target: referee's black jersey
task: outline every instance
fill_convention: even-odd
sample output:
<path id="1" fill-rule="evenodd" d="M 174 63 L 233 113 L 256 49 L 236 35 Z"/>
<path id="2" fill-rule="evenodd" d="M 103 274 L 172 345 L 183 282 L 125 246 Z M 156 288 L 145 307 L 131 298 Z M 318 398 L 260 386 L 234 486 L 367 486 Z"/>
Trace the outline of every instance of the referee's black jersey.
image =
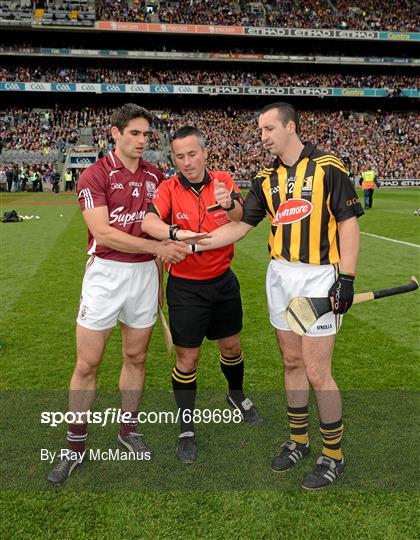
<path id="1" fill-rule="evenodd" d="M 245 201 L 242 221 L 254 227 L 267 215 L 271 225 L 268 247 L 271 257 L 275 259 L 284 259 L 291 262 L 299 261 L 311 264 L 331 264 L 338 263 L 340 259 L 337 223 L 355 216 L 359 217 L 364 213 L 360 201 L 343 165 L 337 157 L 317 148 L 312 143 L 306 143 L 298 160 L 294 165 L 288 167 L 278 158 L 268 167 L 259 172 L 254 179 Z"/>

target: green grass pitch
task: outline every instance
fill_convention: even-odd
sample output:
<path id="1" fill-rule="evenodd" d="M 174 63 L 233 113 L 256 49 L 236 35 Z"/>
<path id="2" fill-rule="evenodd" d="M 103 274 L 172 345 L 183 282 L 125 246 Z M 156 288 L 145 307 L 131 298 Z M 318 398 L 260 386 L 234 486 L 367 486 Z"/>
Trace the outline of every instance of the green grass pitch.
<path id="1" fill-rule="evenodd" d="M 418 434 L 416 420 L 419 381 L 418 292 L 355 306 L 346 317 L 337 340 L 334 358 L 334 375 L 343 393 L 345 426 L 344 449 L 348 467 L 343 477 L 323 493 L 306 493 L 299 487 L 302 476 L 310 469 L 320 447 L 315 406 L 311 407 L 311 457 L 286 475 L 277 476 L 269 469 L 269 462 L 287 436 L 281 363 L 273 331 L 268 322 L 265 294 L 268 226 L 265 221 L 237 245 L 233 266 L 241 285 L 244 310 L 243 350 L 246 357 L 246 389 L 266 421 L 260 429 L 247 426 L 200 425 L 198 429 L 199 459 L 195 465 L 185 467 L 175 461 L 174 448 L 177 429 L 174 425 L 146 426 L 144 431 L 157 456 L 151 464 L 87 462 L 59 489 L 46 485 L 48 464 L 39 460 L 39 448 L 59 449 L 66 429 L 40 425 L 40 410 L 65 410 L 65 394 L 74 364 L 74 340 L 75 318 L 85 262 L 86 229 L 74 194 L 1 194 L 1 213 L 15 208 L 20 214 L 40 216 L 17 224 L 0 224 L 1 252 L 1 334 L 0 338 L 2 435 L 0 534 L 4 538 L 41 539 L 108 538 L 138 539 L 243 538 L 413 538 L 418 536 L 418 492 L 416 488 Z M 415 273 L 419 278 L 419 217 L 413 211 L 420 206 L 419 190 L 381 190 L 375 194 L 374 207 L 359 220 L 362 234 L 356 286 L 357 292 L 403 284 Z M 167 358 L 158 322 L 148 356 L 144 407 L 150 410 L 173 409 L 170 380 L 173 359 Z M 225 385 L 213 343 L 204 343 L 198 373 L 198 407 L 224 408 Z M 109 343 L 98 377 L 98 407 L 118 406 L 117 383 L 120 366 L 120 338 L 116 331 Z M 88 445 L 115 447 L 115 425 L 103 430 L 93 429 Z M 395 243 L 370 234 L 407 242 Z"/>

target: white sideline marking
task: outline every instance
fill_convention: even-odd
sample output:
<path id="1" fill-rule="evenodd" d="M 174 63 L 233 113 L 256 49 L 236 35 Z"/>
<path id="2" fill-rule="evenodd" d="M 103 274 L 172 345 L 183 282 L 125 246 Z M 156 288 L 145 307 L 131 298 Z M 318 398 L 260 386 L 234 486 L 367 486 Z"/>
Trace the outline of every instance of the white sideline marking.
<path id="1" fill-rule="evenodd" d="M 403 241 L 393 239 L 386 237 L 381 236 L 369 233 L 363 232 L 361 230 L 361 234 L 377 238 L 389 241 L 396 243 L 405 245 L 413 247 L 420 249 L 420 245 Z"/>

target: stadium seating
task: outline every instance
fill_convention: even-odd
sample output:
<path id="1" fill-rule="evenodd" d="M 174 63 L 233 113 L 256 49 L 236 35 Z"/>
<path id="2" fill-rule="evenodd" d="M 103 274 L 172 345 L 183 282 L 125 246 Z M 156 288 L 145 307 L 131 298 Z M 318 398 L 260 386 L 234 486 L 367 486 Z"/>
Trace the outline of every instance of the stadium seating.
<path id="1" fill-rule="evenodd" d="M 208 24 L 244 26 L 259 26 L 297 28 L 336 28 L 340 29 L 406 31 L 418 32 L 419 10 L 418 3 L 407 0 L 402 0 L 392 5 L 392 11 L 387 4 L 381 0 L 356 0 L 352 2 L 340 0 L 263 0 L 252 2 L 238 1 L 234 2 L 220 0 L 208 2 L 193 0 L 181 0 L 177 2 L 171 1 L 160 1 L 157 16 L 161 23 L 186 24 Z M 105 20 L 143 22 L 148 18 L 144 3 L 140 1 L 134 9 L 133 3 L 127 0 L 102 0 L 98 12 L 98 19 Z"/>
<path id="2" fill-rule="evenodd" d="M 40 22 L 44 25 L 60 25 L 83 26 L 93 26 L 96 20 L 96 9 L 94 0 L 63 0 L 55 1 L 47 0 L 44 4 L 44 11 L 41 16 Z"/>
<path id="3" fill-rule="evenodd" d="M 419 113 L 401 112 L 397 113 L 381 112 L 360 114 L 343 111 L 326 114 L 322 111 L 303 111 L 302 116 L 302 140 L 312 140 L 326 149 L 330 149 L 341 157 L 352 174 L 357 174 L 367 166 L 376 168 L 380 177 L 415 177 L 417 173 L 415 157 L 420 123 Z M 255 122 L 255 112 L 251 110 L 236 111 L 229 107 L 225 109 L 182 109 L 165 113 L 165 121 L 159 123 L 161 132 L 154 130 L 149 143 L 149 159 L 160 163 L 166 170 L 171 166 L 166 159 L 168 151 L 167 143 L 171 132 L 186 123 L 199 126 L 209 139 L 210 163 L 212 167 L 230 170 L 237 179 L 249 179 L 258 171 L 259 167 L 270 159 L 259 142 Z M 43 152 L 41 160 L 39 153 L 34 155 L 31 161 L 52 161 L 59 154 L 58 144 L 63 149 L 77 142 L 79 131 L 78 125 L 91 125 L 92 142 L 106 153 L 113 144 L 108 126 L 112 109 L 85 108 L 81 110 L 62 109 L 60 116 L 54 110 L 51 114 L 55 136 L 51 141 L 48 154 L 41 147 L 37 152 Z M 11 150 L 12 143 L 5 141 L 2 157 L 3 162 L 8 155 L 8 161 L 29 161 L 23 154 L 24 148 Z M 38 135 L 32 129 L 26 150 L 30 149 L 33 140 L 42 139 L 42 126 L 37 122 Z M 0 138 L 5 136 L 4 121 L 0 116 Z M 53 124 L 60 121 L 68 128 L 59 128 Z M 30 118 L 39 113 L 31 113 Z M 14 132 L 9 126 L 8 132 Z"/>
<path id="4" fill-rule="evenodd" d="M 143 64 L 141 68 L 134 69 L 130 67 L 120 68 L 73 68 L 65 67 L 61 63 L 60 67 L 28 66 L 0 67 L 0 81 L 19 81 L 28 82 L 36 80 L 47 82 L 81 82 L 98 83 L 161 84 L 194 84 L 217 85 L 319 87 L 388 88 L 392 89 L 419 88 L 419 77 L 400 74 L 396 75 L 374 74 L 317 73 L 309 72 L 289 73 L 283 69 L 278 73 L 256 70 L 250 67 L 241 69 L 234 69 L 226 70 L 213 68 L 207 69 L 158 69 L 152 64 Z"/>
<path id="5" fill-rule="evenodd" d="M 7 21 L 12 21 L 16 23 L 30 23 L 32 19 L 33 13 L 31 0 L 0 0 L 0 20 Z"/>
<path id="6" fill-rule="evenodd" d="M 303 141 L 310 140 L 326 150 L 330 150 L 341 158 L 352 175 L 357 175 L 367 167 L 376 169 L 380 177 L 403 177 L 413 178 L 417 176 L 416 153 L 420 123 L 420 114 L 403 112 L 397 113 L 380 112 L 365 114 L 359 114 L 347 111 L 329 112 L 323 111 L 304 111 L 301 115 L 301 137 Z M 185 109 L 169 116 L 169 128 L 172 132 L 183 124 L 197 125 L 208 136 L 211 167 L 231 170 L 237 179 L 249 179 L 264 165 L 272 159 L 263 150 L 257 134 L 255 111 L 237 111 L 231 107 L 226 110 L 214 109 L 205 111 Z"/>
<path id="7" fill-rule="evenodd" d="M 30 24 L 32 20 L 43 25 L 84 26 L 93 26 L 96 20 L 135 22 L 155 22 L 179 24 L 197 24 L 276 27 L 295 28 L 319 28 L 419 32 L 419 4 L 408 0 L 401 0 L 397 3 L 393 3 L 392 10 L 388 9 L 387 3 L 380 0 L 356 0 L 351 3 L 345 0 L 261 0 L 252 2 L 221 0 L 204 2 L 196 0 L 181 0 L 177 2 L 166 0 L 147 2 L 124 0 L 99 0 L 97 7 L 94 0 L 33 0 L 0 0 L 0 21 L 13 21 L 18 24 Z"/>
<path id="8" fill-rule="evenodd" d="M 392 112 L 381 111 L 365 113 L 342 111 L 325 113 L 325 111 L 303 111 L 301 115 L 302 121 L 302 139 L 312 141 L 338 155 L 354 176 L 367 167 L 376 169 L 380 177 L 413 178 L 417 176 L 416 154 L 419 142 L 420 114 L 415 112 Z M 109 125 L 112 108 L 72 108 L 68 107 L 47 111 L 27 110 L 12 108 L 0 114 L 0 162 L 24 163 L 53 162 L 60 160 L 67 148 L 79 142 L 81 128 L 88 125 L 90 136 L 89 144 L 94 144 L 105 154 L 113 145 Z M 171 166 L 168 160 L 170 134 L 183 124 L 197 125 L 206 135 L 209 141 L 209 160 L 211 167 L 230 170 L 236 179 L 249 179 L 270 159 L 261 146 L 256 128 L 255 111 L 249 109 L 237 110 L 231 107 L 224 109 L 193 108 L 162 111 L 150 138 L 148 159 L 158 163 L 167 171 Z"/>

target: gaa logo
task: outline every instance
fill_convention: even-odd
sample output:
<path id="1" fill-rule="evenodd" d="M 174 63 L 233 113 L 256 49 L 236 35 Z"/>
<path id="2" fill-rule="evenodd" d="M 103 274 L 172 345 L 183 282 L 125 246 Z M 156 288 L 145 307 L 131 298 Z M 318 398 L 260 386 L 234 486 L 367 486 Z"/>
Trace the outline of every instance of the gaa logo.
<path id="1" fill-rule="evenodd" d="M 307 217 L 312 213 L 313 209 L 313 204 L 309 201 L 299 198 L 291 198 L 280 205 L 276 213 L 276 215 L 272 225 L 281 225 L 290 224 L 294 222 L 300 221 Z"/>
<path id="2" fill-rule="evenodd" d="M 121 88 L 119 85 L 112 85 L 108 84 L 106 85 L 102 85 L 105 87 L 105 91 L 108 92 L 112 92 L 116 93 L 117 92 L 121 92 L 122 89 Z"/>
<path id="3" fill-rule="evenodd" d="M 169 93 L 169 87 L 165 85 L 153 85 L 151 86 L 152 92 L 159 93 Z"/>
<path id="4" fill-rule="evenodd" d="M 47 90 L 47 85 L 43 83 L 31 83 L 30 85 L 30 89 L 33 90 L 39 91 L 42 90 Z"/>
<path id="5" fill-rule="evenodd" d="M 67 84 L 63 84 L 58 83 L 56 86 L 57 91 L 61 91 L 70 92 L 72 91 L 71 87 Z"/>
<path id="6" fill-rule="evenodd" d="M 132 85 L 130 86 L 131 92 L 140 93 L 146 93 L 146 86 L 144 85 Z"/>
<path id="7" fill-rule="evenodd" d="M 124 188 L 123 184 L 119 183 L 111 183 L 111 189 L 123 190 Z"/>
<path id="8" fill-rule="evenodd" d="M 356 197 L 353 198 L 346 201 L 346 206 L 351 206 L 355 204 L 360 203 L 360 199 Z"/>
<path id="9" fill-rule="evenodd" d="M 7 90 L 21 90 L 21 87 L 19 83 L 10 83 L 6 82 L 4 85 L 4 88 Z"/>

